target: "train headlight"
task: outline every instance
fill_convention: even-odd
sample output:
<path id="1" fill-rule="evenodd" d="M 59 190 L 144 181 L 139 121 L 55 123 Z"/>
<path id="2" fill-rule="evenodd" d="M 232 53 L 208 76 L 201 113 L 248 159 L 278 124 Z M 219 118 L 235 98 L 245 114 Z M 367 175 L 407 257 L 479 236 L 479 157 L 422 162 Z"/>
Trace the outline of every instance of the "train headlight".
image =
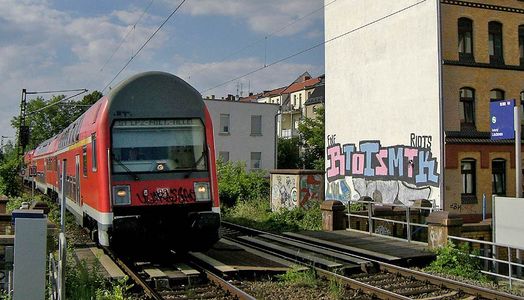
<path id="1" fill-rule="evenodd" d="M 113 205 L 127 205 L 131 204 L 130 193 L 130 187 L 126 185 L 120 185 L 118 186 L 114 186 L 113 189 Z"/>
<path id="2" fill-rule="evenodd" d="M 196 201 L 207 201 L 211 200 L 210 197 L 210 192 L 209 183 L 207 182 L 195 182 L 194 184 L 194 188 L 196 199 Z"/>

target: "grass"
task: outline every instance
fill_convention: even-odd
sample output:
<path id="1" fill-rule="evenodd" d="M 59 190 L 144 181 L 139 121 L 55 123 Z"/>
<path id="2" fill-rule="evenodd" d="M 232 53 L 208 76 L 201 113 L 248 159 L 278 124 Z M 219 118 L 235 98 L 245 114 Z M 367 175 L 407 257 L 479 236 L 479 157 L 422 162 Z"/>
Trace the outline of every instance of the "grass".
<path id="1" fill-rule="evenodd" d="M 303 270 L 302 267 L 296 266 L 283 273 L 285 274 L 277 275 L 276 274 L 276 278 L 283 284 L 290 285 L 298 287 L 303 287 L 316 288 L 319 284 L 319 282 L 315 272 L 311 269 Z"/>
<path id="2" fill-rule="evenodd" d="M 275 232 L 309 230 L 321 230 L 322 219 L 320 205 L 316 205 L 307 210 L 302 208 L 295 208 L 291 210 L 283 209 L 272 213 L 268 200 L 258 199 L 250 200 L 238 201 L 232 208 L 223 208 L 223 219 L 226 221 L 255 228 L 261 230 Z"/>

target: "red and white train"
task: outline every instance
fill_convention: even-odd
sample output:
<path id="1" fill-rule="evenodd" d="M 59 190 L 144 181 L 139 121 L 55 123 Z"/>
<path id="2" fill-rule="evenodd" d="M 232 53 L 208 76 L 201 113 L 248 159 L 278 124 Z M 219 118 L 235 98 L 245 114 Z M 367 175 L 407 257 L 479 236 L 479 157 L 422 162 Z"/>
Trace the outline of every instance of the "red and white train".
<path id="1" fill-rule="evenodd" d="M 181 79 L 171 74 L 160 72 L 146 72 L 134 76 L 122 82 L 109 93 L 94 104 L 82 115 L 59 134 L 44 142 L 24 156 L 26 167 L 36 166 L 36 177 L 25 179 L 35 181 L 36 187 L 43 192 L 65 200 L 67 209 L 73 214 L 81 225 L 90 229 L 100 244 L 106 246 L 123 240 L 144 237 L 178 249 L 197 249 L 209 247 L 218 239 L 220 216 L 212 122 L 208 111 L 199 92 Z"/>

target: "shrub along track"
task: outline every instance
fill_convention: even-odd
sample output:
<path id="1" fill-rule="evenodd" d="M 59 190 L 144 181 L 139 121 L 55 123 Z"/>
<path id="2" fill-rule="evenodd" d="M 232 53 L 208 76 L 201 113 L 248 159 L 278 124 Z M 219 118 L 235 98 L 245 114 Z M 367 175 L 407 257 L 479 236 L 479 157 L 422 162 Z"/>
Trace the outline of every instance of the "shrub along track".
<path id="1" fill-rule="evenodd" d="M 337 270 L 319 266 L 318 261 L 323 260 L 331 260 L 335 262 L 340 262 L 341 255 L 354 256 L 358 259 L 364 258 L 347 253 L 283 236 L 269 233 L 229 223 L 223 221 L 223 238 L 225 238 L 279 257 L 294 261 L 298 264 L 314 268 L 319 275 L 342 282 L 350 288 L 360 290 L 374 297 L 382 299 L 506 299 L 524 299 L 514 295 L 464 283 L 406 268 L 367 258 L 366 258 L 375 268 L 362 268 L 365 269 L 356 273 L 353 267 L 350 272 Z M 264 236 L 273 236 L 272 240 L 281 241 L 273 248 L 269 245 L 272 241 L 268 240 L 265 244 L 249 242 Z M 297 244 L 303 244 L 303 249 L 308 249 L 308 255 L 298 255 Z M 288 240 L 291 251 L 281 250 L 284 244 L 283 240 Z M 304 257 L 317 257 L 316 260 L 307 261 Z M 315 247 L 319 249 L 316 255 L 312 252 Z M 337 253 L 330 257 L 326 251 Z M 295 255 L 289 255 L 292 251 Z"/>

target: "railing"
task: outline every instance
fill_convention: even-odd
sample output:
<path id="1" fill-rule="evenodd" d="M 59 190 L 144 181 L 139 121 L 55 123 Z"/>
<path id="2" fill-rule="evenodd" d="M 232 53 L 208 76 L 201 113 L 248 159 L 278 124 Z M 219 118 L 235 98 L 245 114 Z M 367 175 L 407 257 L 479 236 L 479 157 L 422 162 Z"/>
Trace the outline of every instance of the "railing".
<path id="1" fill-rule="evenodd" d="M 390 237 L 392 236 L 385 235 L 375 232 L 374 222 L 379 221 L 389 223 L 402 225 L 405 230 L 406 239 L 408 242 L 412 242 L 412 235 L 425 227 L 426 231 L 429 225 L 410 221 L 412 220 L 411 213 L 414 211 L 427 210 L 428 214 L 435 210 L 433 202 L 429 204 L 432 206 L 408 206 L 401 204 L 385 204 L 371 201 L 361 200 L 349 200 L 348 205 L 348 214 L 347 212 L 349 228 L 351 229 L 351 218 L 358 218 L 367 220 L 368 231 L 370 235 L 377 234 L 383 236 Z M 399 207 L 405 210 L 405 221 L 383 218 L 374 216 L 375 207 L 391 208 L 392 210 L 397 207 Z M 352 213 L 351 210 L 352 204 L 362 204 L 362 207 L 367 208 L 367 211 L 360 211 L 360 214 Z M 416 227 L 419 228 L 413 231 L 411 227 Z M 367 216 L 362 214 L 367 212 Z"/>
<path id="2" fill-rule="evenodd" d="M 449 240 L 454 241 L 458 241 L 464 243 L 468 243 L 471 247 L 480 249 L 480 255 L 470 254 L 471 257 L 475 257 L 483 261 L 483 268 L 482 273 L 488 275 L 508 280 L 509 282 L 509 288 L 512 289 L 512 282 L 515 281 L 524 283 L 524 280 L 522 276 L 522 269 L 524 266 L 520 257 L 520 253 L 524 253 L 524 249 L 515 248 L 509 245 L 480 240 L 471 239 L 454 236 L 448 236 Z M 502 251 L 503 249 L 507 251 L 507 255 L 506 260 L 501 259 L 497 256 L 502 256 Z M 502 263 L 508 270 L 501 270 L 500 266 Z M 512 255 L 512 252 L 515 252 L 515 256 Z M 516 272 L 512 271 L 516 268 Z M 514 257 L 517 261 L 514 261 Z"/>
<path id="3" fill-rule="evenodd" d="M 298 132 L 299 131 L 290 129 L 286 129 L 281 131 L 281 137 L 284 138 L 290 138 L 298 135 Z"/>

